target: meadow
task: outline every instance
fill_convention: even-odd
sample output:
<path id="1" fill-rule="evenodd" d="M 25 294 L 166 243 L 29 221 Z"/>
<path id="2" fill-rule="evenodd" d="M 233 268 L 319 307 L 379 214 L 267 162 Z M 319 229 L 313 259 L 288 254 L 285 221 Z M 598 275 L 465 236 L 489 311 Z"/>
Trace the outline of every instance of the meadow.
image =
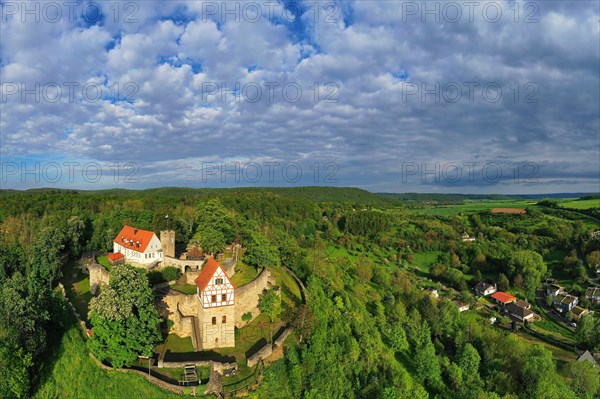
<path id="1" fill-rule="evenodd" d="M 564 201 L 559 202 L 560 206 L 567 208 L 574 209 L 581 209 L 600 208 L 600 199 L 588 199 L 584 200 L 576 199 L 569 199 Z"/>
<path id="2" fill-rule="evenodd" d="M 128 398 L 161 399 L 179 398 L 180 396 L 166 391 L 148 382 L 141 376 L 136 374 L 105 370 L 97 366 L 88 353 L 85 340 L 80 329 L 73 316 L 70 312 L 65 315 L 66 325 L 66 331 L 42 368 L 38 387 L 33 396 L 34 399 L 52 399 L 56 398 L 67 399 L 93 398 L 114 399 Z"/>
<path id="3" fill-rule="evenodd" d="M 481 200 L 477 201 L 466 201 L 462 204 L 444 205 L 435 205 L 430 207 L 419 209 L 412 209 L 413 213 L 430 215 L 447 216 L 456 215 L 460 213 L 466 213 L 479 212 L 496 208 L 528 208 L 532 207 L 537 208 L 535 200 L 504 200 L 494 201 Z"/>

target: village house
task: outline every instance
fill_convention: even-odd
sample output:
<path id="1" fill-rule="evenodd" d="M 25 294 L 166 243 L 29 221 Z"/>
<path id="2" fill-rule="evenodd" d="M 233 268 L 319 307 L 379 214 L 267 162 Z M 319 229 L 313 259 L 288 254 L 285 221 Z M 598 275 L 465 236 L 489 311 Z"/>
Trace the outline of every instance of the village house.
<path id="1" fill-rule="evenodd" d="M 579 306 L 575 306 L 571 311 L 571 312 L 573 315 L 573 320 L 578 321 L 583 317 L 588 315 L 590 312 L 586 309 Z"/>
<path id="2" fill-rule="evenodd" d="M 554 300 L 553 305 L 559 312 L 566 313 L 572 310 L 578 303 L 578 298 L 574 296 L 567 294 L 558 294 Z"/>
<path id="3" fill-rule="evenodd" d="M 587 361 L 593 364 L 594 366 L 597 363 L 593 355 L 588 351 L 590 350 L 586 350 L 582 355 L 578 357 L 577 361 L 581 362 L 582 361 Z"/>
<path id="4" fill-rule="evenodd" d="M 531 308 L 531 304 L 526 301 L 522 300 L 517 300 L 515 303 L 515 305 L 520 307 L 524 309 L 529 309 Z"/>
<path id="5" fill-rule="evenodd" d="M 506 306 L 511 303 L 516 302 L 517 298 L 509 294 L 504 292 L 498 291 L 491 295 L 491 297 L 497 305 Z"/>
<path id="6" fill-rule="evenodd" d="M 509 315 L 509 316 L 521 322 L 530 321 L 532 320 L 535 314 L 527 307 L 519 306 L 519 302 L 523 303 L 523 301 L 519 301 L 510 303 L 504 308 Z"/>
<path id="7" fill-rule="evenodd" d="M 469 309 L 469 305 L 466 303 L 460 301 L 456 301 L 454 302 L 457 307 L 459 311 L 459 312 L 463 312 Z"/>
<path id="8" fill-rule="evenodd" d="M 480 281 L 474 286 L 474 290 L 478 295 L 483 296 L 487 296 L 492 294 L 496 292 L 497 288 L 496 284 L 492 285 L 486 282 Z"/>
<path id="9" fill-rule="evenodd" d="M 550 296 L 555 297 L 563 292 L 563 288 L 560 286 L 556 284 L 548 284 L 546 288 L 546 295 Z"/>
<path id="10" fill-rule="evenodd" d="M 113 262 L 120 261 L 134 265 L 148 268 L 162 261 L 163 255 L 161 242 L 154 232 L 139 229 L 128 226 L 124 226 L 114 239 L 113 244 L 113 253 L 106 256 Z"/>
<path id="11" fill-rule="evenodd" d="M 468 233 L 465 232 L 462 236 L 462 241 L 465 242 L 472 242 L 476 240 L 476 238 L 474 237 L 470 237 Z"/>
<path id="12" fill-rule="evenodd" d="M 596 304 L 600 303 L 600 288 L 598 287 L 588 287 L 586 291 L 584 296 L 594 304 Z"/>

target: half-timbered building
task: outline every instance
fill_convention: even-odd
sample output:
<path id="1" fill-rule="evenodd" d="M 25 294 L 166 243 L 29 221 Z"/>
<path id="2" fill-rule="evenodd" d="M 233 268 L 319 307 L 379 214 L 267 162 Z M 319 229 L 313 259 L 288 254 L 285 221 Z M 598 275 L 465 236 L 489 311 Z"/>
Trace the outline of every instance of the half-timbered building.
<path id="1" fill-rule="evenodd" d="M 231 281 L 220 264 L 213 258 L 209 258 L 203 267 L 195 282 L 197 286 L 197 297 L 200 303 L 198 316 L 202 348 L 207 349 L 223 347 L 235 347 L 235 291 L 236 287 Z"/>

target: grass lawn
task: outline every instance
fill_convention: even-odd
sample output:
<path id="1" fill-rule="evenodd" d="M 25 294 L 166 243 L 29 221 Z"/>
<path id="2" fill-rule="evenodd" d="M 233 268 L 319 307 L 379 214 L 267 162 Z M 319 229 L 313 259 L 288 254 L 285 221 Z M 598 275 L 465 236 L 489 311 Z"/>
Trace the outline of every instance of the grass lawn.
<path id="1" fill-rule="evenodd" d="M 180 292 L 184 294 L 196 294 L 197 290 L 197 286 L 196 285 L 186 284 L 187 283 L 180 284 L 179 282 L 169 287 L 176 291 Z"/>
<path id="2" fill-rule="evenodd" d="M 577 356 L 575 353 L 571 352 L 550 344 L 537 338 L 530 335 L 521 331 L 519 331 L 514 333 L 515 337 L 522 340 L 527 341 L 531 344 L 535 344 L 540 345 L 547 349 L 551 351 L 553 355 L 553 359 L 560 362 L 568 362 L 576 360 Z"/>
<path id="3" fill-rule="evenodd" d="M 87 322 L 88 311 L 89 303 L 92 297 L 90 290 L 90 285 L 89 276 L 83 273 L 83 272 L 78 266 L 76 262 L 69 262 L 63 269 L 63 276 L 62 280 L 67 296 L 83 320 Z"/>
<path id="4" fill-rule="evenodd" d="M 292 310 L 300 306 L 302 301 L 300 289 L 293 277 L 280 268 L 271 268 L 270 270 L 272 274 L 276 278 L 277 285 L 281 287 L 282 301 L 284 312 Z"/>
<path id="5" fill-rule="evenodd" d="M 108 270 L 110 271 L 112 266 L 111 265 L 108 260 L 107 256 L 103 255 L 105 256 L 99 256 L 96 258 L 96 262 L 104 267 Z"/>
<path id="6" fill-rule="evenodd" d="M 179 353 L 183 353 L 194 352 L 194 350 L 191 337 L 182 338 L 175 334 L 169 334 L 165 343 L 167 347 L 167 350 L 172 352 Z"/>
<path id="7" fill-rule="evenodd" d="M 238 287 L 242 285 L 246 284 L 253 280 L 258 274 L 258 273 L 255 267 L 246 264 L 240 260 L 235 264 L 235 274 L 231 278 L 232 282 Z"/>
<path id="8" fill-rule="evenodd" d="M 562 342 L 569 345 L 576 345 L 573 332 L 567 329 L 562 328 L 556 324 L 552 322 L 547 320 L 543 320 L 538 322 L 532 323 L 528 326 L 533 330 L 545 335 L 557 341 Z"/>
<path id="9" fill-rule="evenodd" d="M 174 399 L 182 397 L 163 390 L 149 382 L 140 375 L 113 371 L 107 371 L 97 366 L 88 354 L 82 333 L 70 311 L 66 317 L 68 321 L 66 331 L 60 340 L 54 346 L 54 351 L 46 360 L 39 375 L 39 383 L 32 397 L 36 399 L 52 399 L 56 398 L 67 399 L 93 398 L 114 399 L 128 398 L 161 399 Z"/>
<path id="10" fill-rule="evenodd" d="M 547 255 L 544 260 L 549 264 L 554 263 L 562 263 L 564 259 L 564 257 L 568 255 L 568 251 L 559 249 L 560 250 L 554 250 L 550 251 Z"/>
<path id="11" fill-rule="evenodd" d="M 429 252 L 415 253 L 414 255 L 414 259 L 411 263 L 419 268 L 422 272 L 428 273 L 432 265 L 436 262 L 437 258 L 442 252 L 440 251 L 427 251 Z"/>

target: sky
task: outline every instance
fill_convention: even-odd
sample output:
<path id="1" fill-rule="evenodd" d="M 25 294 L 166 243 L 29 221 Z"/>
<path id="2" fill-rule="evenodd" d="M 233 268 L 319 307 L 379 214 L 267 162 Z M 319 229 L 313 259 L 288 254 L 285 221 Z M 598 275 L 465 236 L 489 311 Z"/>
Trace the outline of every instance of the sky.
<path id="1" fill-rule="evenodd" d="M 210 187 L 327 185 L 360 187 L 375 192 L 527 193 L 600 192 L 600 1 L 321 1 L 49 1 L 1 1 L 0 23 L 0 188 L 26 189 L 36 187 L 99 189 L 112 187 L 132 189 L 167 186 Z"/>

